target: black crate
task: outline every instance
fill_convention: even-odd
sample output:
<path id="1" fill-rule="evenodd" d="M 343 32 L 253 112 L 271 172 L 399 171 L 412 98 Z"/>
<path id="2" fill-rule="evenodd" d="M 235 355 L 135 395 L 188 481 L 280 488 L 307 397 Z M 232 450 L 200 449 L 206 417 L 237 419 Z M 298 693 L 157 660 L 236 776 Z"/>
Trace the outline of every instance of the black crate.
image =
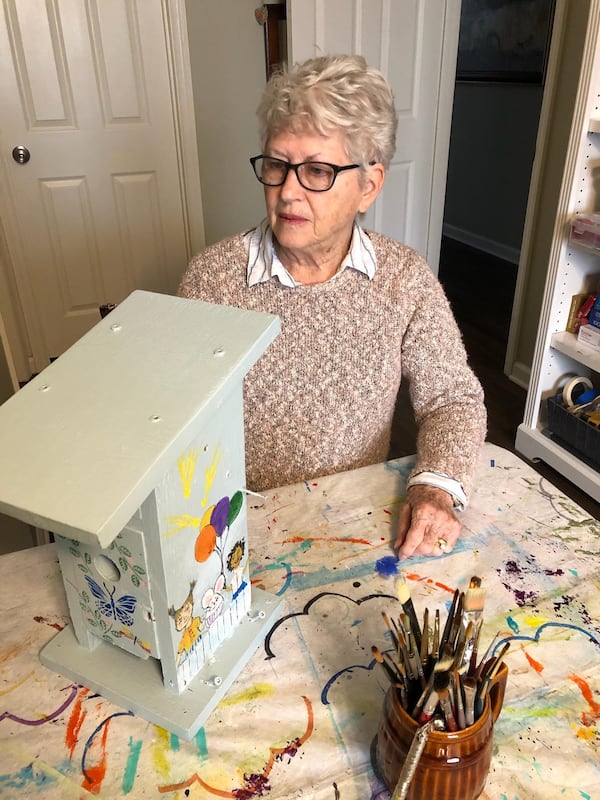
<path id="1" fill-rule="evenodd" d="M 596 469 L 600 469 L 600 430 L 571 413 L 567 410 L 562 401 L 562 394 L 547 398 L 548 427 L 553 439 Z"/>

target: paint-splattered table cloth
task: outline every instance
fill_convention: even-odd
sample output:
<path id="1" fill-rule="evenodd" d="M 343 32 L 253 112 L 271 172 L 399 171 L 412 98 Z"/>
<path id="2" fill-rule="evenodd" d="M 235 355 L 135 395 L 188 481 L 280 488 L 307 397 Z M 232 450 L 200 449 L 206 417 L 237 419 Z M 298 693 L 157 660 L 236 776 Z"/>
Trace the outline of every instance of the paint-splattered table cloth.
<path id="1" fill-rule="evenodd" d="M 412 460 L 408 458 L 268 492 L 265 502 L 249 495 L 249 517 L 253 583 L 287 600 L 281 617 L 194 741 L 184 742 L 39 665 L 39 648 L 69 619 L 53 544 L 0 557 L 0 709 L 0 796 L 10 798 L 152 797 L 177 798 L 303 798 L 353 800 L 390 797 L 371 768 L 370 750 L 378 725 L 387 684 L 384 672 L 371 656 L 371 646 L 390 649 L 382 613 L 399 614 L 390 545 Z M 600 524 L 512 454 L 486 444 L 473 501 L 462 517 L 464 532 L 455 550 L 441 558 L 411 558 L 403 563 L 416 611 L 439 609 L 444 616 L 455 588 L 466 589 L 472 574 L 483 577 L 486 601 L 482 643 L 499 631 L 501 639 L 513 639 L 506 661 L 510 671 L 503 711 L 495 727 L 493 763 L 483 798 L 502 800 L 600 798 Z"/>

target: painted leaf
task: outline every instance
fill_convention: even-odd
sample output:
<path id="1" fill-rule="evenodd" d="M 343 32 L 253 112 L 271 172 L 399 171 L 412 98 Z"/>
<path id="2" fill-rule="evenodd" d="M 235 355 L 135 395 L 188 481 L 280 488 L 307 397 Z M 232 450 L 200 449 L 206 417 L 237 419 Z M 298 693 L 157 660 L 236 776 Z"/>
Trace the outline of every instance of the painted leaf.
<path id="1" fill-rule="evenodd" d="M 228 524 L 228 520 L 230 509 L 230 498 L 226 496 L 221 498 L 215 506 L 211 516 L 211 523 L 215 529 L 219 538 L 223 533 Z"/>
<path id="2" fill-rule="evenodd" d="M 216 545 L 217 534 L 215 529 L 211 524 L 203 526 L 196 540 L 195 547 L 195 557 L 198 562 L 202 563 L 206 561 L 214 550 Z"/>
<path id="3" fill-rule="evenodd" d="M 227 521 L 227 525 L 230 526 L 237 517 L 238 516 L 243 505 L 243 493 L 240 491 L 236 491 L 232 497 L 230 503 L 230 507 Z"/>

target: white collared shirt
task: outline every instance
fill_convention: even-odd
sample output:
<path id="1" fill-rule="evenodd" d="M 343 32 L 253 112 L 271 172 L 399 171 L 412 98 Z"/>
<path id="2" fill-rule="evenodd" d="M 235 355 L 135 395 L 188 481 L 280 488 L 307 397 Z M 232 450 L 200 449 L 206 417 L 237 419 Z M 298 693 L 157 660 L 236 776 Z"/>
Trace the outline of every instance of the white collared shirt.
<path id="1" fill-rule="evenodd" d="M 295 280 L 282 263 L 278 257 L 273 243 L 273 233 L 266 217 L 257 228 L 250 231 L 245 235 L 244 240 L 249 249 L 249 255 L 247 267 L 247 283 L 249 287 L 269 280 L 273 277 L 277 278 L 284 287 L 295 288 L 301 284 Z M 373 279 L 377 268 L 376 257 L 370 239 L 361 227 L 355 222 L 349 250 L 336 274 L 340 274 L 347 268 L 355 269 Z"/>

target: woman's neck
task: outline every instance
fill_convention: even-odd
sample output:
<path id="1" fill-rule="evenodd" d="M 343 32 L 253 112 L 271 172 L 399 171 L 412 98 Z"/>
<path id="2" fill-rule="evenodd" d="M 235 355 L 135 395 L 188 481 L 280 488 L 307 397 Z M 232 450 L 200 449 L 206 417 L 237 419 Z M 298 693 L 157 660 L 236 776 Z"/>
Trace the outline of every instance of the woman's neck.
<path id="1" fill-rule="evenodd" d="M 280 261 L 297 283 L 308 285 L 313 284 L 324 283 L 337 273 L 349 249 L 350 240 L 345 247 L 325 252 L 313 253 L 309 251 L 296 252 L 281 247 L 278 242 L 274 239 L 275 250 Z"/>

